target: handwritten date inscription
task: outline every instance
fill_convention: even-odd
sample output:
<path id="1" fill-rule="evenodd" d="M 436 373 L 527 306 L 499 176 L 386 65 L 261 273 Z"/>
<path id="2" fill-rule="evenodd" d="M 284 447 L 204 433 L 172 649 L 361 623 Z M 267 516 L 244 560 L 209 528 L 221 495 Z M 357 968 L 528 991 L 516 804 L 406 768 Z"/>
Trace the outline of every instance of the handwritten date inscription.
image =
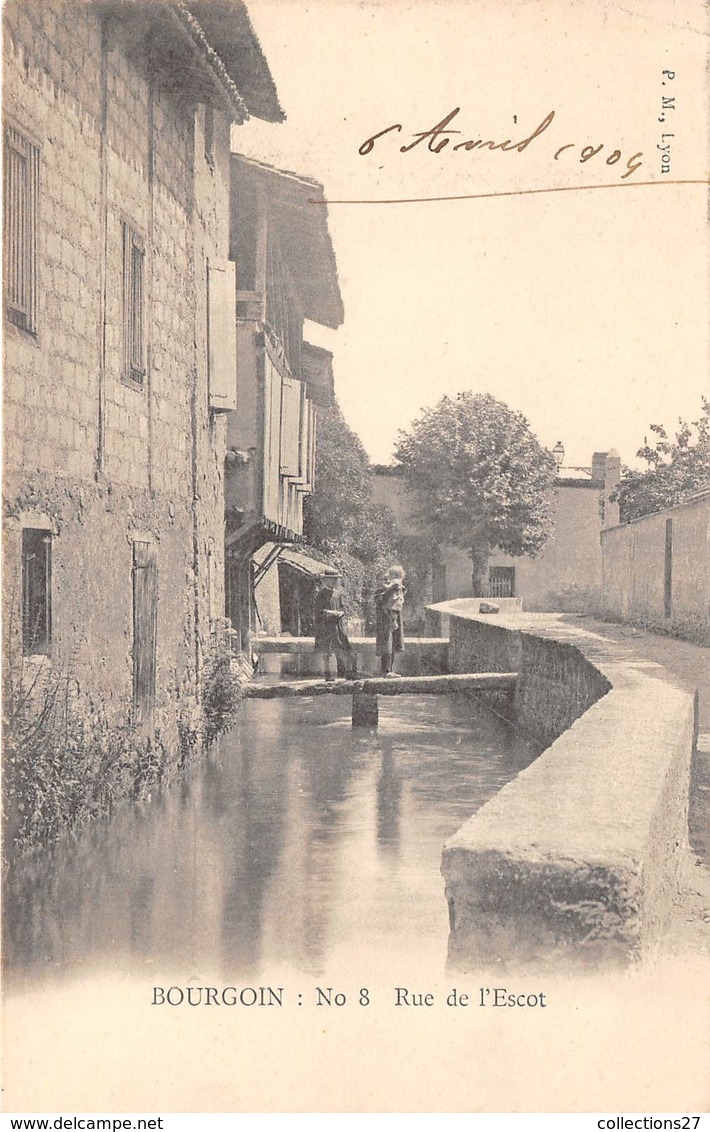
<path id="1" fill-rule="evenodd" d="M 465 132 L 451 125 L 459 115 L 461 107 L 457 107 L 429 129 L 411 133 L 413 140 L 399 146 L 399 153 L 406 154 L 420 146 L 434 154 L 440 154 L 450 145 L 449 152 L 486 150 L 521 154 L 530 146 L 536 143 L 549 130 L 555 118 L 555 111 L 551 110 L 534 129 L 518 140 L 511 138 L 500 141 L 492 139 L 476 138 L 454 141 Z M 572 159 L 583 164 L 599 156 L 599 161 L 611 167 L 624 160 L 622 151 L 617 148 L 612 149 L 603 143 L 580 146 L 572 141 L 558 146 L 554 152 L 554 161 Z M 362 143 L 358 151 L 361 156 L 366 156 L 372 152 L 376 144 L 387 135 L 400 134 L 404 128 L 401 123 L 394 123 L 371 136 Z M 637 152 L 627 158 L 621 178 L 626 180 L 641 167 L 643 152 Z M 517 116 L 513 120 L 517 126 Z"/>

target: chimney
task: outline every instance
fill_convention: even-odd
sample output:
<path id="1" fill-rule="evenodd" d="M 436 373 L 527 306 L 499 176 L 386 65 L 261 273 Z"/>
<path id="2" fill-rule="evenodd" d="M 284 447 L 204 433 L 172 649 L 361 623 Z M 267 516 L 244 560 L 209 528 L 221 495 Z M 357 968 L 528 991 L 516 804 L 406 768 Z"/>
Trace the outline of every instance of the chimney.
<path id="1" fill-rule="evenodd" d="M 602 482 L 605 478 L 605 469 L 607 457 L 607 452 L 594 452 L 592 458 L 592 479 L 595 481 Z"/>
<path id="2" fill-rule="evenodd" d="M 612 502 L 610 498 L 619 486 L 621 474 L 621 461 L 615 449 L 611 449 L 606 456 L 604 472 L 604 529 L 619 525 L 620 518 L 618 501 Z"/>

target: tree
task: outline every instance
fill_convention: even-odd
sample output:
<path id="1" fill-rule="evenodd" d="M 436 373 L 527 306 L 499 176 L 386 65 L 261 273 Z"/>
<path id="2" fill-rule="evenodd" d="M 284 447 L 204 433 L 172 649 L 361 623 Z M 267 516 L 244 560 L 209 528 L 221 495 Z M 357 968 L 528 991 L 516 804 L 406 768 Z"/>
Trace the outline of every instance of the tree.
<path id="1" fill-rule="evenodd" d="M 361 442 L 345 420 L 336 401 L 331 407 L 319 413 L 316 452 L 315 491 L 304 500 L 304 536 L 309 543 L 317 544 L 334 540 L 340 542 L 345 526 L 355 518 L 370 499 L 370 481 L 369 458 Z"/>
<path id="2" fill-rule="evenodd" d="M 653 448 L 645 441 L 643 447 L 638 450 L 637 456 L 648 464 L 642 471 L 624 467 L 620 484 L 615 497 L 619 501 L 621 522 L 626 522 L 683 502 L 688 496 L 710 481 L 710 400 L 703 397 L 701 417 L 690 424 L 680 419 L 674 439 L 670 439 L 664 426 L 651 424 L 650 429 L 659 438 Z"/>
<path id="3" fill-rule="evenodd" d="M 513 555 L 536 555 L 543 548 L 551 528 L 550 516 L 556 468 L 553 456 L 540 445 L 523 416 L 489 394 L 462 393 L 451 399 L 445 396 L 437 405 L 425 411 L 408 432 L 401 432 L 395 454 L 404 469 L 406 484 L 419 503 L 415 517 L 421 526 L 441 542 L 471 548 L 474 593 L 480 593 L 490 551 L 496 548 Z"/>
<path id="4" fill-rule="evenodd" d="M 336 404 L 319 415 L 316 461 L 315 490 L 304 502 L 304 536 L 308 545 L 342 571 L 346 590 L 346 604 L 351 612 L 362 615 L 369 626 L 374 621 L 373 595 L 383 570 L 396 559 L 395 538 L 395 518 L 390 508 L 372 502 L 370 462 L 362 443 L 344 419 L 340 407 Z"/>

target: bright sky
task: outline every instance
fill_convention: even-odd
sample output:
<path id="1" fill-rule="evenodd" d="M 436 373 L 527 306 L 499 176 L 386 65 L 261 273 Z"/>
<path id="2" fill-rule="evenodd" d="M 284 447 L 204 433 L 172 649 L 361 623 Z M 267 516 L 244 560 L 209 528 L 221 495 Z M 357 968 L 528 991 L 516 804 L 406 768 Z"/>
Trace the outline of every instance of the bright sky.
<path id="1" fill-rule="evenodd" d="M 422 408 L 463 389 L 487 391 L 524 413 L 544 445 L 564 441 L 567 465 L 589 464 L 592 451 L 615 447 L 629 463 L 652 423 L 697 417 L 702 393 L 709 393 L 707 188 L 701 184 L 669 185 L 666 181 L 707 178 L 706 14 L 695 0 L 631 0 L 615 5 L 586 0 L 247 0 L 250 15 L 267 57 L 288 120 L 279 126 L 252 121 L 234 131 L 233 146 L 240 152 L 321 180 L 330 200 L 433 196 L 614 183 L 624 188 L 417 204 L 330 204 L 329 221 L 345 308 L 345 324 L 336 332 L 314 329 L 310 337 L 333 351 L 337 394 L 345 414 L 375 462 L 390 462 L 398 428 L 407 428 Z M 403 155 L 399 148 L 458 108 L 450 127 L 462 130 L 438 155 L 421 144 Z M 453 150 L 454 143 L 470 139 L 521 142 L 554 110 L 554 121 L 523 151 Z M 365 157 L 357 149 L 369 136 L 396 122 L 404 129 L 384 136 Z M 670 144 L 670 174 L 662 174 L 660 144 Z M 675 97 L 675 107 L 660 124 L 662 95 Z M 601 144 L 602 151 L 580 164 L 581 147 Z M 630 158 L 641 151 L 641 167 L 622 181 Z"/>

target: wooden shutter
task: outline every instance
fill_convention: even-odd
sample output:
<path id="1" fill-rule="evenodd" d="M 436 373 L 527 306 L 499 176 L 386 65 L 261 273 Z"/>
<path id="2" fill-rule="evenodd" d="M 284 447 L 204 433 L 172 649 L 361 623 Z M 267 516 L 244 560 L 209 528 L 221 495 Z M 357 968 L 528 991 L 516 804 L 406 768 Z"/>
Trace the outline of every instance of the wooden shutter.
<path id="1" fill-rule="evenodd" d="M 299 477 L 300 422 L 301 408 L 301 383 L 289 377 L 283 376 L 283 396 L 281 421 L 280 474 L 290 477 Z"/>
<path id="2" fill-rule="evenodd" d="M 299 482 L 305 487 L 308 483 L 308 455 L 309 423 L 310 403 L 307 396 L 307 387 L 305 381 L 301 383 L 301 396 L 299 442 Z"/>
<path id="3" fill-rule="evenodd" d="M 264 463 L 263 504 L 265 517 L 275 522 L 280 522 L 280 449 L 282 398 L 282 382 L 281 375 L 267 356 L 265 364 L 264 401 Z"/>
<path id="4" fill-rule="evenodd" d="M 315 405 L 309 401 L 309 423 L 308 466 L 308 482 L 312 491 L 315 487 L 315 471 L 316 449 L 317 419 L 317 413 Z"/>
<path id="5" fill-rule="evenodd" d="M 5 130 L 4 161 L 4 284 L 6 310 L 11 321 L 28 331 L 35 332 L 37 327 L 37 249 L 39 181 L 39 150 L 14 128 L 7 126 Z"/>
<path id="6" fill-rule="evenodd" d="M 127 222 L 123 222 L 123 315 L 124 379 L 142 386 L 145 378 L 145 291 L 144 269 L 145 265 L 145 244 L 141 235 Z"/>
<path id="7" fill-rule="evenodd" d="M 157 610 L 158 594 L 157 571 L 157 552 L 154 544 L 136 540 L 133 545 L 133 679 L 134 706 L 138 723 L 151 726 L 155 702 L 157 643 Z"/>
<path id="8" fill-rule="evenodd" d="M 234 411 L 237 406 L 236 319 L 236 291 L 235 264 L 229 260 L 209 262 L 207 276 L 208 300 L 208 324 L 207 328 L 209 397 L 210 408 L 216 411 Z"/>

